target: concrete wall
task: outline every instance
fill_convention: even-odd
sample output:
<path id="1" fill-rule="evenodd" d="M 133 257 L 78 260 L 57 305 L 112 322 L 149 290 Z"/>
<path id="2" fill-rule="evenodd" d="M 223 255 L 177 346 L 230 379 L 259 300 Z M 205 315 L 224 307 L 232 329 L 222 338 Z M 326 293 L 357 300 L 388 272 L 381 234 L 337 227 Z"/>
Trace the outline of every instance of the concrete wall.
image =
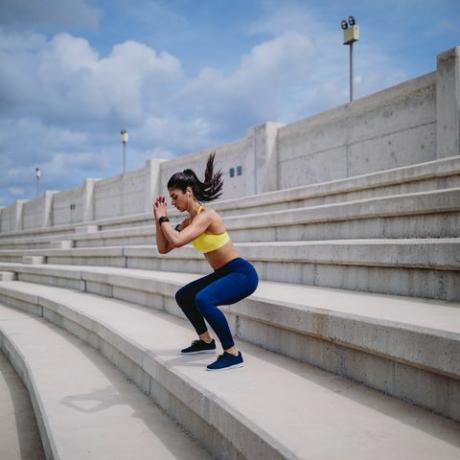
<path id="1" fill-rule="evenodd" d="M 139 207 L 139 203 L 143 204 L 144 175 L 142 170 L 138 170 L 133 172 L 128 172 L 127 174 L 118 176 L 108 179 L 102 180 L 95 184 L 94 193 L 94 216 L 96 220 L 128 214 L 142 212 L 142 207 Z"/>
<path id="2" fill-rule="evenodd" d="M 17 200 L 15 204 L 12 206 L 2 209 L 0 217 L 0 232 L 4 233 L 7 232 L 12 232 L 22 227 L 22 210 L 24 202 L 23 200 Z"/>
<path id="3" fill-rule="evenodd" d="M 440 158 L 458 155 L 460 147 L 460 46 L 437 55 L 437 71 L 286 126 L 269 122 L 249 129 L 245 137 L 234 142 L 212 148 L 173 160 L 152 159 L 147 161 L 143 169 L 104 180 L 87 179 L 82 187 L 58 193 L 46 192 L 41 198 L 26 202 L 19 201 L 0 212 L 0 231 L 5 232 L 90 221 L 128 215 L 151 212 L 151 199 L 160 192 L 166 194 L 166 183 L 173 173 L 188 168 L 193 169 L 202 180 L 207 156 L 211 151 L 216 151 L 216 168 L 223 170 L 224 188 L 222 199 L 233 198 L 360 175 L 403 166 L 417 164 Z"/>
<path id="4" fill-rule="evenodd" d="M 52 204 L 53 196 L 58 192 L 50 191 L 46 191 L 42 196 L 33 200 L 26 202 L 24 202 L 22 214 L 22 229 L 41 228 L 53 226 Z"/>
<path id="5" fill-rule="evenodd" d="M 333 110 L 279 129 L 278 134 L 278 151 L 280 182 L 280 189 L 360 175 L 372 172 L 425 162 L 436 159 L 436 133 L 435 72 L 342 106 Z"/>
<path id="6" fill-rule="evenodd" d="M 52 207 L 53 225 L 57 226 L 72 223 L 81 222 L 83 217 L 83 208 L 82 204 L 83 192 L 83 188 L 74 188 L 63 192 L 56 193 L 53 200 Z"/>
<path id="7" fill-rule="evenodd" d="M 165 161 L 160 159 L 147 160 L 144 168 L 111 178 L 95 182 L 92 191 L 87 186 L 87 207 L 93 206 L 93 213 L 88 209 L 86 221 L 104 219 L 113 217 L 144 213 L 151 210 L 151 201 L 152 197 L 159 193 L 159 183 L 158 185 L 161 164 Z"/>

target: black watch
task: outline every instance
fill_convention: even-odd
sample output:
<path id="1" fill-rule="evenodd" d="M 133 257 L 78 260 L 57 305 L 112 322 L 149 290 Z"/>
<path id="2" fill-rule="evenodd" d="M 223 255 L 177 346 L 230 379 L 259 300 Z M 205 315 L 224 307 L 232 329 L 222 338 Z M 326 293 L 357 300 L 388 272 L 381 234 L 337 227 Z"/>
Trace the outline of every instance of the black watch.
<path id="1" fill-rule="evenodd" d="M 159 225 L 162 226 L 160 225 L 164 222 L 169 222 L 169 218 L 167 216 L 163 216 L 159 218 Z"/>

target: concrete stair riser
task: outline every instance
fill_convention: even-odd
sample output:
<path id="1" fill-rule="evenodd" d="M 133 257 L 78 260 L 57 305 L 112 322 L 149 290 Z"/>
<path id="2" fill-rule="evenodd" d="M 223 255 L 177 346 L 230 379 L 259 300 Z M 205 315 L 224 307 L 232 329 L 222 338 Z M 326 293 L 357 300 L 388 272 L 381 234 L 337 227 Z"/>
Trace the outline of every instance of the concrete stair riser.
<path id="1" fill-rule="evenodd" d="M 220 458 L 235 460 L 255 458 L 286 459 L 284 458 L 296 459 L 295 455 L 273 439 L 264 439 L 264 433 L 257 429 L 253 431 L 251 426 L 234 414 L 231 408 L 219 401 L 204 397 L 202 390 L 183 380 L 181 376 L 155 356 L 126 337 L 121 336 L 93 319 L 76 314 L 73 310 L 50 300 L 40 298 L 43 308 L 43 317 L 94 347 L 170 415 L 176 420 Z M 33 309 L 24 307 L 25 311 Z"/>
<path id="2" fill-rule="evenodd" d="M 44 453 L 47 459 L 56 460 L 60 458 L 53 440 L 50 436 L 50 430 L 46 418 L 42 415 L 44 414 L 43 405 L 39 393 L 36 389 L 36 385 L 31 373 L 20 351 L 14 345 L 8 337 L 4 335 L 0 328 L 0 349 L 12 365 L 27 389 L 29 394 L 38 428 Z M 39 314 L 38 308 L 36 309 L 37 315 Z"/>
<path id="3" fill-rule="evenodd" d="M 311 185 L 240 198 L 236 200 L 225 200 L 221 202 L 216 202 L 210 205 L 225 217 L 249 213 L 278 210 L 308 206 L 314 206 L 402 194 L 423 192 L 460 187 L 460 163 L 457 157 L 449 159 L 423 165 L 411 166 L 383 172 L 336 181 Z M 117 228 L 124 225 L 114 221 L 105 223 L 101 222 L 101 230 Z M 178 216 L 176 212 L 172 209 L 171 216 Z M 142 225 L 142 221 L 137 218 L 137 224 Z M 148 216 L 145 222 L 147 224 L 149 220 Z"/>
<path id="4" fill-rule="evenodd" d="M 30 394 L 45 446 L 46 458 L 58 460 L 73 459 L 134 458 L 139 459 L 168 458 L 210 459 L 210 455 L 161 410 L 157 407 L 117 370 L 101 355 L 70 335 L 64 330 L 71 328 L 76 336 L 86 329 L 47 308 L 43 311 L 49 322 L 66 324 L 58 330 L 43 319 L 14 312 L 0 305 L 2 317 L 8 319 L 0 324 L 0 340 L 3 350 L 20 374 Z M 93 411 L 87 406 L 88 401 L 99 402 L 103 407 Z M 96 337 L 93 343 L 99 344 L 99 336 L 89 332 L 84 338 Z"/>
<path id="5" fill-rule="evenodd" d="M 182 381 L 175 380 L 168 370 L 145 358 L 145 351 L 136 344 L 91 319 L 48 299 L 40 298 L 39 302 L 43 307 L 43 315 L 46 319 L 63 328 L 97 349 L 118 368 L 143 391 L 148 394 L 166 411 L 189 429 L 183 420 L 193 418 L 195 426 L 199 421 L 199 427 L 192 430 L 192 435 L 202 440 L 203 431 L 210 428 L 208 423 L 203 424 L 200 418 L 216 409 L 202 405 L 202 397 L 199 392 L 191 394 Z M 301 343 L 296 343 L 316 356 L 328 357 L 327 367 L 321 362 L 312 364 L 345 377 L 348 377 L 391 395 L 433 411 L 441 415 L 460 421 L 460 382 L 435 373 L 431 373 L 393 361 L 389 361 L 379 356 L 373 356 L 356 349 L 346 349 L 334 344 L 327 344 L 313 338 L 302 339 Z M 253 439 L 247 440 L 249 434 L 236 426 L 229 431 L 234 434 L 235 428 L 243 438 L 245 443 L 258 443 Z M 218 435 L 217 445 L 228 444 L 220 433 L 212 433 L 211 440 L 206 439 L 206 444 L 209 448 L 214 437 Z M 295 339 L 290 331 L 285 331 L 284 338 L 293 346 Z M 197 406 L 191 413 L 189 407 L 191 401 Z M 249 324 L 249 333 L 254 333 L 253 324 Z M 175 394 L 188 395 L 178 399 Z M 237 424 L 237 420 L 232 419 L 232 425 Z M 260 454 L 260 446 L 254 449 Z M 278 458 L 292 458 L 288 456 Z"/>
<path id="6" fill-rule="evenodd" d="M 307 208 L 285 209 L 268 213 L 260 211 L 256 214 L 230 217 L 225 220 L 227 229 L 234 241 L 269 241 L 322 240 L 326 239 L 383 237 L 392 238 L 416 237 L 423 238 L 455 237 L 459 235 L 460 215 L 460 189 L 391 197 L 332 205 Z M 123 246 L 141 244 L 155 244 L 154 226 L 151 218 L 144 226 L 84 234 L 76 234 L 68 241 L 50 240 L 48 246 L 65 248 L 72 247 Z M 44 247 L 43 237 L 37 240 L 37 247 Z M 21 243 L 12 244 L 9 248 L 20 247 Z M 26 245 L 31 248 L 33 243 L 29 240 Z"/>
<path id="7" fill-rule="evenodd" d="M 383 322 L 373 322 L 370 318 L 348 317 L 335 312 L 321 311 L 309 308 L 303 311 L 286 306 L 249 299 L 231 307 L 222 307 L 228 314 L 231 326 L 236 336 L 268 349 L 353 379 L 374 388 L 455 419 L 460 420 L 460 343 L 458 338 L 443 336 L 431 330 L 423 331 Z M 179 286 L 157 281 L 140 285 L 141 280 L 120 276 L 103 276 L 96 274 L 92 281 L 87 281 L 88 292 L 116 298 L 156 309 L 160 309 L 177 316 L 184 317 L 175 303 L 174 294 Z M 53 278 L 44 276 L 37 280 L 44 284 L 50 283 Z M 22 281 L 31 281 L 27 275 L 18 274 Z M 82 278 L 93 278 L 91 273 L 82 274 Z M 49 305 L 47 300 L 39 299 L 40 304 Z M 8 291 L 0 290 L 8 298 Z M 413 381 L 417 381 L 417 388 L 413 388 Z M 425 397 L 430 394 L 430 401 Z"/>
<path id="8" fill-rule="evenodd" d="M 376 197 L 452 188 L 460 186 L 460 164 L 457 156 L 414 166 L 404 167 L 363 176 L 359 176 L 342 180 L 268 193 L 236 200 L 229 200 L 213 203 L 213 207 L 224 216 L 265 211 L 271 211 L 288 207 L 314 206 L 353 200 L 358 200 Z M 28 239 L 38 234 L 51 237 L 70 234 L 74 232 L 75 225 L 64 225 L 59 227 L 0 233 L 0 246 L 16 237 Z M 90 223 L 96 225 L 102 230 L 148 225 L 151 221 L 151 214 L 120 217 Z"/>
<path id="9" fill-rule="evenodd" d="M 237 245 L 242 255 L 254 264 L 261 280 L 276 281 L 389 294 L 405 295 L 453 301 L 460 301 L 460 274 L 458 256 L 460 249 L 460 240 L 456 239 L 434 240 L 396 240 L 374 241 L 366 243 L 362 241 L 348 241 L 297 243 L 280 245 L 257 243 L 252 244 L 248 243 Z M 46 251 L 48 264 L 120 267 L 178 272 L 205 273 L 209 270 L 207 263 L 191 247 L 185 247 L 179 252 L 155 257 L 151 247 L 128 247 L 120 248 L 60 250 Z M 1 255 L 1 262 L 22 262 L 22 258 Z"/>
<path id="10" fill-rule="evenodd" d="M 395 238 L 451 238 L 459 236 L 460 220 L 460 212 L 444 214 L 386 218 L 379 217 L 349 221 L 344 221 L 304 224 L 276 225 L 254 228 L 227 226 L 227 230 L 234 242 L 313 241 L 340 239 Z M 135 237 L 103 237 L 91 240 L 80 240 L 75 242 L 76 248 L 139 245 L 149 245 L 154 246 L 156 242 L 151 231 L 147 231 L 145 235 L 139 235 Z"/>

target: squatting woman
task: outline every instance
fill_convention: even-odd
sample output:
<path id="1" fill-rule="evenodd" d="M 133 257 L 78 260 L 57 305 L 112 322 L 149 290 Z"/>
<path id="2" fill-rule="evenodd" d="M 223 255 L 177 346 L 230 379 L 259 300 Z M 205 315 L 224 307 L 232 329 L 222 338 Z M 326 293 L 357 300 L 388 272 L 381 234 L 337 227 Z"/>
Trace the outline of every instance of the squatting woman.
<path id="1" fill-rule="evenodd" d="M 153 203 L 156 226 L 156 239 L 158 251 L 162 254 L 191 243 L 196 250 L 203 254 L 212 268 L 213 272 L 188 284 L 177 291 L 175 297 L 178 304 L 193 326 L 199 338 L 188 347 L 180 351 L 184 354 L 213 353 L 216 349 L 216 345 L 204 320 L 211 326 L 221 343 L 224 352 L 212 363 L 207 366 L 207 370 L 214 371 L 242 367 L 244 363 L 242 353 L 236 348 L 226 317 L 217 306 L 234 304 L 253 293 L 258 286 L 258 276 L 253 265 L 241 257 L 230 239 L 222 220 L 216 211 L 203 206 L 201 202 L 209 202 L 219 197 L 223 186 L 222 171 L 214 173 L 214 154 L 210 154 L 207 161 L 204 182 L 200 181 L 194 171 L 190 169 L 175 173 L 168 181 L 167 186 L 172 203 L 180 212 L 187 212 L 188 216 L 173 229 L 167 215 L 167 206 L 165 197 L 160 195 Z"/>

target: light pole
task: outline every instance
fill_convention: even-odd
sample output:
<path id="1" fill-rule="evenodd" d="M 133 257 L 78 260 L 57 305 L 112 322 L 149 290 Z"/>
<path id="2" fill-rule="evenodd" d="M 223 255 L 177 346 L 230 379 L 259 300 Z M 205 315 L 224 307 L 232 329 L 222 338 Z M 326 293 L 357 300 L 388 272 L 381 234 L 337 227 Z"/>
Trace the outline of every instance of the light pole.
<path id="1" fill-rule="evenodd" d="M 123 175 L 125 174 L 126 168 L 126 145 L 128 141 L 128 134 L 126 130 L 124 129 L 123 128 L 120 132 L 120 140 L 123 146 Z"/>
<path id="2" fill-rule="evenodd" d="M 350 103 L 353 99 L 353 43 L 359 40 L 359 27 L 356 23 L 354 16 L 348 16 L 348 23 L 345 19 L 341 21 L 341 27 L 344 33 L 344 37 L 343 44 L 350 46 L 350 59 L 349 57 L 350 65 Z"/>
<path id="3" fill-rule="evenodd" d="M 41 175 L 41 171 L 39 167 L 37 167 L 35 168 L 36 184 L 36 195 L 38 198 L 39 194 L 39 183 Z"/>

